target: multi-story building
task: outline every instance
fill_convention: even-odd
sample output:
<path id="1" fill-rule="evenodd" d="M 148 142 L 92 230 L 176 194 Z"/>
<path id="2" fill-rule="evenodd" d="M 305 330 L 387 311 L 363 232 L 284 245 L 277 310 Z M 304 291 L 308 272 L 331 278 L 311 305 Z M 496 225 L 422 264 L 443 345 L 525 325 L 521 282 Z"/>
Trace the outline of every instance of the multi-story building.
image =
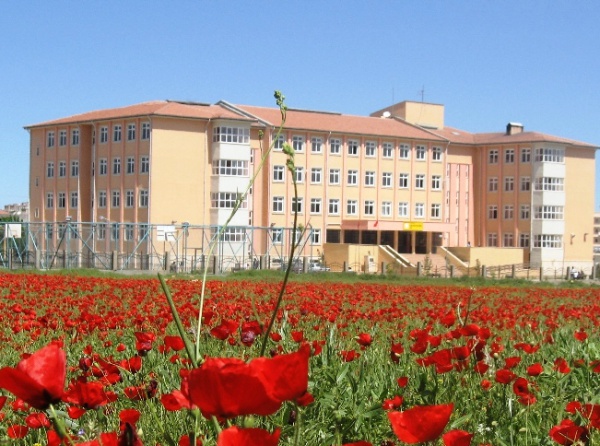
<path id="1" fill-rule="evenodd" d="M 8 212 L 9 215 L 16 218 L 21 221 L 30 221 L 29 214 L 29 202 L 23 202 L 21 203 L 15 203 L 9 204 L 4 206 L 4 211 Z"/>
<path id="2" fill-rule="evenodd" d="M 445 126 L 443 105 L 404 101 L 364 117 L 289 108 L 283 132 L 277 133 L 281 120 L 280 109 L 232 104 L 222 101 L 215 104 L 157 101 L 120 108 L 98 111 L 28 126 L 31 138 L 30 205 L 33 222 L 91 222 L 98 232 L 95 243 L 121 251 L 145 235 L 145 225 L 180 223 L 217 227 L 223 225 L 254 174 L 258 176 L 224 236 L 234 242 L 248 226 L 267 228 L 252 239 L 253 252 L 266 253 L 277 243 L 285 244 L 283 228 L 291 228 L 296 209 L 302 226 L 310 229 L 308 245 L 322 249 L 325 244 L 389 245 L 401 253 L 430 253 L 439 246 L 485 246 L 523 249 L 532 264 L 544 266 L 558 262 L 584 267 L 591 265 L 593 238 L 594 145 L 524 130 L 521 124 L 509 123 L 504 132 L 475 134 Z M 297 199 L 287 166 L 287 156 L 282 149 L 287 141 L 295 151 Z M 260 161 L 272 142 L 273 148 L 259 172 Z"/>

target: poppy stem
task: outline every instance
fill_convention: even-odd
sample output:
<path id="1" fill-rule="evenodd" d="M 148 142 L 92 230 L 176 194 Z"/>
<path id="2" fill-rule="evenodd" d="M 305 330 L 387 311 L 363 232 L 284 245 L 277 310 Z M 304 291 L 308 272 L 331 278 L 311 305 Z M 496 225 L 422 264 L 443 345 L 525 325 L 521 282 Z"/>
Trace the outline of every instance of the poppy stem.
<path id="1" fill-rule="evenodd" d="M 160 273 L 158 273 L 158 277 L 162 288 L 168 302 L 172 315 L 178 331 L 184 343 L 187 354 L 194 367 L 198 367 L 198 359 L 194 351 L 193 344 L 188 338 L 176 308 L 169 288 L 164 279 Z"/>
<path id="2" fill-rule="evenodd" d="M 68 434 L 65 427 L 64 421 L 60 418 L 55 409 L 52 403 L 49 407 L 49 409 L 51 416 L 52 423 L 62 441 L 71 446 L 74 446 L 73 440 L 71 438 Z"/>
<path id="3" fill-rule="evenodd" d="M 296 406 L 297 414 L 296 421 L 294 427 L 294 440 L 293 444 L 294 446 L 298 446 L 299 444 L 299 440 L 302 421 L 302 408 L 300 408 L 297 404 Z"/>

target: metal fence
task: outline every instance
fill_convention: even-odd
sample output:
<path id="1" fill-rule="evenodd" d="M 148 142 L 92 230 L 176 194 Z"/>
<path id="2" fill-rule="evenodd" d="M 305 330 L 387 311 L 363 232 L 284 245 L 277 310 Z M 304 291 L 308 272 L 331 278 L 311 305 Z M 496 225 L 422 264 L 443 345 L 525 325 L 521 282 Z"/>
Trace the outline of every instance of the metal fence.
<path id="1" fill-rule="evenodd" d="M 278 269 L 285 265 L 291 242 L 297 241 L 296 260 L 319 258 L 322 254 L 320 246 L 313 243 L 313 234 L 311 228 L 294 231 L 290 228 L 196 226 L 186 224 L 156 225 L 108 222 L 92 223 L 66 221 L 62 222 L 27 223 L 0 222 L 0 268 L 49 270 L 58 269 L 92 268 L 106 270 L 165 270 L 173 272 L 191 272 L 200 271 L 207 267 L 210 273 L 217 274 L 244 269 Z"/>

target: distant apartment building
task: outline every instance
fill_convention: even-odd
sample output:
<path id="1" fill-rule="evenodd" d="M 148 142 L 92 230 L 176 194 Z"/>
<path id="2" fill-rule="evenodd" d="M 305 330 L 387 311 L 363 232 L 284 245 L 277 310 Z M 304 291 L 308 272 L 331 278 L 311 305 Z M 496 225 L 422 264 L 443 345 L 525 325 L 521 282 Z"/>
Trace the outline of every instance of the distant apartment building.
<path id="1" fill-rule="evenodd" d="M 29 202 L 23 202 L 21 203 L 15 203 L 9 204 L 4 206 L 4 211 L 8 214 L 7 216 L 13 217 L 21 221 L 25 221 L 25 222 L 29 221 Z"/>
<path id="2" fill-rule="evenodd" d="M 269 253 L 275 244 L 285 245 L 283 228 L 291 227 L 296 209 L 302 226 L 310 229 L 309 246 L 322 248 L 327 244 L 388 245 L 400 253 L 430 253 L 438 247 L 471 246 L 521 248 L 532 265 L 570 264 L 585 267 L 592 265 L 595 145 L 525 130 L 521 124 L 509 123 L 503 132 L 476 134 L 445 126 L 443 105 L 406 101 L 377 111 L 370 116 L 355 116 L 329 112 L 289 109 L 283 133 L 276 135 L 282 117 L 278 108 L 236 105 L 223 101 L 213 104 L 168 101 L 155 101 L 119 108 L 91 112 L 28 126 L 30 134 L 30 205 L 32 222 L 91 222 L 98 232 L 97 241 L 122 249 L 126 240 L 115 231 L 124 230 L 130 239 L 139 240 L 149 225 L 180 222 L 217 228 L 223 225 L 271 143 L 274 147 L 224 237 L 233 242 L 247 226 L 266 228 L 251 241 L 258 252 Z M 298 195 L 296 199 L 282 144 L 288 142 L 295 151 Z"/>

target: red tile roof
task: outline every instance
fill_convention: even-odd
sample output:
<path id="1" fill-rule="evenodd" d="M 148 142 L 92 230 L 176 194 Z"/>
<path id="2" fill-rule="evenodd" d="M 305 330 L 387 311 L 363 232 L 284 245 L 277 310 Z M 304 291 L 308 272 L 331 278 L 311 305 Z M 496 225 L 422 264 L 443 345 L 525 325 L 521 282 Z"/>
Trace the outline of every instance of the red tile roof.
<path id="1" fill-rule="evenodd" d="M 128 118 L 142 116 L 164 116 L 188 118 L 203 119 L 217 119 L 219 118 L 237 120 L 249 120 L 239 114 L 234 113 L 219 105 L 215 105 L 185 102 L 171 101 L 152 101 L 123 107 L 93 111 L 64 118 L 44 122 L 27 126 L 25 128 L 61 125 L 97 121 L 104 121 L 113 119 Z"/>
<path id="2" fill-rule="evenodd" d="M 598 147 L 588 143 L 537 132 L 528 131 L 515 134 L 509 135 L 504 132 L 476 133 L 472 133 L 449 127 L 442 129 L 437 129 L 430 131 L 448 140 L 453 143 L 462 144 L 487 145 L 502 144 L 514 144 L 544 142 L 552 142 L 596 149 Z"/>
<path id="3" fill-rule="evenodd" d="M 418 127 L 399 120 L 386 118 L 348 115 L 318 111 L 309 111 L 293 109 L 288 109 L 285 126 L 287 129 L 320 131 L 325 133 L 344 134 L 355 134 L 370 135 L 382 137 L 415 139 L 441 141 L 441 138 Z M 235 105 L 235 107 L 276 127 L 281 121 L 281 116 L 279 108 L 272 108 L 242 105 Z"/>

